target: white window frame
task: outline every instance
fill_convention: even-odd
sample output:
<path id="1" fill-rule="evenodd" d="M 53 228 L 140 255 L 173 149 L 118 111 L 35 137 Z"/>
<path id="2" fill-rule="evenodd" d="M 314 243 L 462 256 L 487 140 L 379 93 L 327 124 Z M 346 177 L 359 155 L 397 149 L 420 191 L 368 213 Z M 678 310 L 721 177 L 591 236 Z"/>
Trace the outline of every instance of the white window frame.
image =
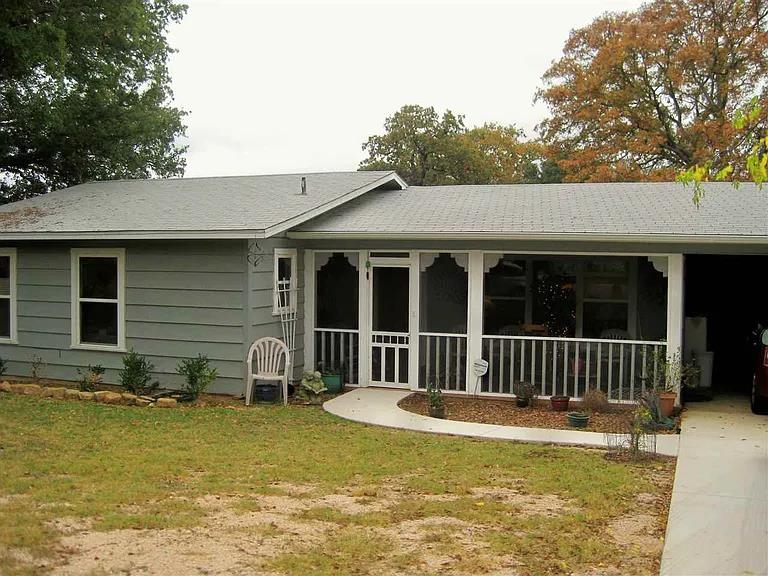
<path id="1" fill-rule="evenodd" d="M 0 251 L 0 257 L 9 257 L 9 295 L 0 295 L 0 299 L 7 299 L 11 302 L 9 306 L 10 326 L 9 337 L 0 336 L 0 343 L 7 344 L 18 344 L 17 333 L 17 252 L 16 248 L 2 248 Z"/>
<path id="2" fill-rule="evenodd" d="M 279 259 L 289 258 L 291 262 L 290 303 L 289 307 L 291 311 L 296 310 L 297 304 L 297 291 L 298 273 L 297 269 L 298 251 L 296 248 L 275 248 L 274 252 L 273 273 L 273 315 L 278 315 L 282 312 L 284 312 L 286 307 L 280 308 L 279 303 L 277 286 L 279 270 Z"/>
<path id="3" fill-rule="evenodd" d="M 71 331 L 72 339 L 71 348 L 80 349 L 118 351 L 125 351 L 125 248 L 101 248 L 99 249 L 71 249 Z M 86 343 L 81 342 L 80 327 L 80 301 L 92 302 L 117 303 L 117 326 L 118 336 L 116 345 L 108 344 Z M 80 259 L 85 257 L 102 258 L 117 258 L 117 299 L 80 298 Z"/>

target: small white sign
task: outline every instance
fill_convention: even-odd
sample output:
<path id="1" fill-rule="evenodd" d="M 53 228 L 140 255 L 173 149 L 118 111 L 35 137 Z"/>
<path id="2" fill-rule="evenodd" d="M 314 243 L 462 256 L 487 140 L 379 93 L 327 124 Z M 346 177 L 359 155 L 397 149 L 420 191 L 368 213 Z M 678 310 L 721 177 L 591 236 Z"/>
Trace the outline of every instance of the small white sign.
<path id="1" fill-rule="evenodd" d="M 487 373 L 489 364 L 487 360 L 481 359 L 476 359 L 473 363 L 473 371 L 476 377 L 479 378 L 483 376 Z"/>

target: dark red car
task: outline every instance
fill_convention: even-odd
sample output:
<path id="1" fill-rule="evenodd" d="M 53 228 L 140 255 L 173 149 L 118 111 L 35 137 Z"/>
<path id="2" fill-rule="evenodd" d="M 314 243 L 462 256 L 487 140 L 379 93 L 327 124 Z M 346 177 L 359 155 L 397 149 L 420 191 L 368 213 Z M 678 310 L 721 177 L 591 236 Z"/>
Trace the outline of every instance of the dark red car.
<path id="1" fill-rule="evenodd" d="M 751 408 L 754 414 L 768 414 L 768 329 L 758 329 L 757 352 L 755 355 L 755 364 L 753 378 L 751 397 Z"/>

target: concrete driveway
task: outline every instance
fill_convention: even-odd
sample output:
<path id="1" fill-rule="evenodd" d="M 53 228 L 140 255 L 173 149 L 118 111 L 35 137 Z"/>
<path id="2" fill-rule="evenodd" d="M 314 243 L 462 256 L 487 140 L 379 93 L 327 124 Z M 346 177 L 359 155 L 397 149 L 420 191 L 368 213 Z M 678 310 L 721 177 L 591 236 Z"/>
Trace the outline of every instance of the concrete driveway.
<path id="1" fill-rule="evenodd" d="M 768 575 L 768 417 L 751 414 L 746 397 L 724 397 L 711 402 L 688 404 L 683 421 L 676 472 L 661 568 L 661 576 L 693 576 Z"/>

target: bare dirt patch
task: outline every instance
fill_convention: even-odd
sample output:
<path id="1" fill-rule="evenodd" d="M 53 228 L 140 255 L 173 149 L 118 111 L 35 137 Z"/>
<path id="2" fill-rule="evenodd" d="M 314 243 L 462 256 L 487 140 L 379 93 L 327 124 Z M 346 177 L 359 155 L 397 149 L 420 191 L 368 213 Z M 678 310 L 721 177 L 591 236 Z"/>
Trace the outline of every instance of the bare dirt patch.
<path id="1" fill-rule="evenodd" d="M 336 493 L 310 497 L 316 490 L 314 486 L 288 485 L 279 487 L 297 495 L 254 494 L 247 497 L 207 495 L 195 501 L 207 514 L 199 527 L 183 529 L 93 531 L 88 520 L 61 518 L 52 523 L 63 535 L 58 549 L 60 558 L 50 565 L 55 576 L 73 576 L 83 574 L 173 575 L 272 574 L 265 566 L 269 559 L 312 545 L 319 545 L 333 537 L 338 528 L 335 523 L 301 517 L 301 512 L 320 507 L 330 508 L 342 514 L 353 515 L 386 510 L 413 495 L 399 489 L 394 481 L 391 489 L 379 489 L 375 496 L 358 496 L 358 489 L 351 489 L 352 494 Z M 480 537 L 486 528 L 451 516 L 431 516 L 427 518 L 408 519 L 391 525 L 359 528 L 395 542 L 399 554 L 412 554 L 415 564 L 411 573 L 445 571 L 458 575 L 475 573 L 472 567 L 482 566 L 483 573 L 514 574 L 513 559 L 492 554 L 487 545 Z M 472 488 L 468 494 L 419 495 L 430 501 L 457 501 L 468 496 L 522 506 L 526 515 L 540 514 L 550 516 L 572 509 L 568 502 L 554 495 L 537 496 L 522 494 L 510 488 Z M 244 512 L 237 505 L 247 499 L 258 509 Z M 381 573 L 404 573 L 385 569 Z"/>
<path id="2" fill-rule="evenodd" d="M 525 408 L 518 408 L 514 401 L 484 398 L 470 398 L 444 395 L 446 418 L 452 420 L 511 426 L 556 429 L 570 429 L 567 423 L 566 413 L 551 410 L 548 401 L 540 400 Z M 628 405 L 613 405 L 610 412 L 595 412 L 591 415 L 588 426 L 582 430 L 597 432 L 623 432 L 626 428 L 626 420 L 632 408 Z M 423 415 L 428 415 L 426 396 L 420 392 L 404 398 L 398 406 L 407 411 Z M 572 401 L 571 410 L 579 410 L 579 404 Z M 674 433 L 676 430 L 661 430 L 657 433 Z"/>

